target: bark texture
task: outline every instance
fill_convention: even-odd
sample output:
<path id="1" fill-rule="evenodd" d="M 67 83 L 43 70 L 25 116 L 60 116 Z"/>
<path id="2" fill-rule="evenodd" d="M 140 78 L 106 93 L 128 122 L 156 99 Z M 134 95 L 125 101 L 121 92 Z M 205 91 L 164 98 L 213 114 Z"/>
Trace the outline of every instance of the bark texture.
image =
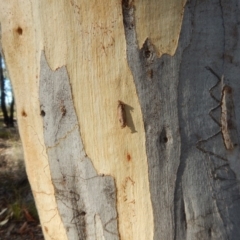
<path id="1" fill-rule="evenodd" d="M 224 1 L 187 1 L 185 8 L 184 18 L 178 47 L 174 56 L 164 55 L 158 58 L 157 54 L 161 49 L 157 49 L 148 37 L 140 50 L 137 44 L 138 39 L 134 26 L 134 7 L 130 5 L 123 8 L 128 57 L 128 62 L 133 74 L 143 115 L 146 137 L 146 148 L 148 159 L 150 188 L 154 218 L 154 239 L 239 239 L 240 235 L 239 226 L 240 221 L 239 188 L 239 120 L 239 78 L 239 44 L 238 40 L 239 32 L 238 18 L 239 12 L 238 0 L 230 2 Z"/>
<path id="2" fill-rule="evenodd" d="M 240 13 L 239 1 L 214 0 L 210 1 L 188 0 L 167 0 L 103 1 L 62 0 L 54 1 L 43 0 L 35 1 L 18 0 L 14 3 L 7 0 L 0 0 L 3 6 L 0 10 L 3 52 L 6 58 L 16 97 L 19 126 L 24 149 L 28 174 L 39 211 L 45 239 L 80 239 L 167 240 L 240 239 L 239 174 L 240 85 L 238 80 L 240 73 L 239 19 Z"/>

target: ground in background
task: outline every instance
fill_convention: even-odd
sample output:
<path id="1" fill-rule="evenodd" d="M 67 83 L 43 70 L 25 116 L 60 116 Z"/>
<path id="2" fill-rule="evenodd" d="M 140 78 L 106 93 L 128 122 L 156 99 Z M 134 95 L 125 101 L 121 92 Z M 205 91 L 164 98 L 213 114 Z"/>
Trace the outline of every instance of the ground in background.
<path id="1" fill-rule="evenodd" d="M 42 240 L 44 239 L 39 221 L 37 212 L 31 190 L 25 170 L 23 154 L 21 143 L 17 128 L 4 128 L 1 118 L 0 121 L 0 240 Z"/>

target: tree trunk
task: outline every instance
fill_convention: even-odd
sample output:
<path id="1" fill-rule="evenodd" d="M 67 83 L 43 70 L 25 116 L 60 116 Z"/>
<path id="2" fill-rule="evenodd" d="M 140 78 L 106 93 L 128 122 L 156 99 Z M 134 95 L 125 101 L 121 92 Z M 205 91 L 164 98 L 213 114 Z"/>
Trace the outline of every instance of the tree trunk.
<path id="1" fill-rule="evenodd" d="M 239 77 L 240 45 L 239 39 L 240 27 L 238 18 L 240 11 L 237 0 L 227 1 L 219 0 L 207 1 L 187 0 L 116 1 L 110 0 L 102 1 L 62 0 L 16 1 L 0 0 L 2 45 L 12 81 L 17 104 L 18 121 L 26 160 L 27 171 L 38 209 L 44 234 L 46 239 L 125 239 L 129 240 L 210 239 L 240 239 L 240 202 L 239 182 L 240 176 L 239 145 L 240 111 Z"/>

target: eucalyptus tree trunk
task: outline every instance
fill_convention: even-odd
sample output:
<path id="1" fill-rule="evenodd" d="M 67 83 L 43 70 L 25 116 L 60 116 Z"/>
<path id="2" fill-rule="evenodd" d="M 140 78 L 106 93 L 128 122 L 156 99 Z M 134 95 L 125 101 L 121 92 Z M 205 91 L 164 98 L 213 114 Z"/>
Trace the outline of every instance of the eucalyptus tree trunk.
<path id="1" fill-rule="evenodd" d="M 155 0 L 116 1 L 112 0 L 101 1 L 65 0 L 19 0 L 13 1 L 1 0 L 1 41 L 14 89 L 21 137 L 24 147 L 27 171 L 38 209 L 44 234 L 46 239 L 89 239 L 122 240 L 217 239 L 240 239 L 240 195 L 239 188 L 240 170 L 239 147 L 240 112 L 239 76 L 240 48 L 239 1 Z"/>

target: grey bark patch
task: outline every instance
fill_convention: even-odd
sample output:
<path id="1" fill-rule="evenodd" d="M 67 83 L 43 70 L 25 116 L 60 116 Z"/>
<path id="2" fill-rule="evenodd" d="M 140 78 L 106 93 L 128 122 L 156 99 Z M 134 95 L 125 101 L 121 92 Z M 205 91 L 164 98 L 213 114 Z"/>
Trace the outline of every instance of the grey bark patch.
<path id="1" fill-rule="evenodd" d="M 235 40 L 240 38 L 240 28 L 238 22 L 240 11 L 237 1 L 199 1 L 193 0 L 186 3 L 181 33 L 177 50 L 174 56 L 163 55 L 158 59 L 150 40 L 146 39 L 142 49 L 138 49 L 136 34 L 134 27 L 134 6 L 123 7 L 123 14 L 127 47 L 128 63 L 133 75 L 141 107 L 146 135 L 146 148 L 148 160 L 150 188 L 154 219 L 154 239 L 224 239 L 240 239 L 240 197 L 239 186 L 240 172 L 239 149 L 238 145 L 233 151 L 226 150 L 221 128 L 223 119 L 221 104 L 222 98 L 222 88 L 219 76 L 225 76 L 227 80 L 224 84 L 231 86 L 237 94 L 232 95 L 228 103 L 231 110 L 227 113 L 229 118 L 234 114 L 231 106 L 235 105 L 234 130 L 228 134 L 234 144 L 239 136 L 240 118 L 240 87 L 239 82 L 240 70 L 239 66 L 240 58 L 240 41 Z M 164 141 L 164 139 L 171 139 L 171 141 Z"/>
<path id="2" fill-rule="evenodd" d="M 99 224 L 102 225 L 102 234 L 101 238 L 119 240 L 117 224 L 116 197 L 116 189 L 114 179 L 109 176 L 102 176 L 98 175 L 90 160 L 86 155 L 80 135 L 78 122 L 73 103 L 69 79 L 66 67 L 58 68 L 55 72 L 50 69 L 46 60 L 44 52 L 42 52 L 41 59 L 40 82 L 40 101 L 41 115 L 43 119 L 44 129 L 44 139 L 47 150 L 52 181 L 54 186 L 58 209 L 67 232 L 68 239 L 97 239 L 96 236 L 99 236 Z M 96 226 L 96 214 L 99 220 Z"/>

